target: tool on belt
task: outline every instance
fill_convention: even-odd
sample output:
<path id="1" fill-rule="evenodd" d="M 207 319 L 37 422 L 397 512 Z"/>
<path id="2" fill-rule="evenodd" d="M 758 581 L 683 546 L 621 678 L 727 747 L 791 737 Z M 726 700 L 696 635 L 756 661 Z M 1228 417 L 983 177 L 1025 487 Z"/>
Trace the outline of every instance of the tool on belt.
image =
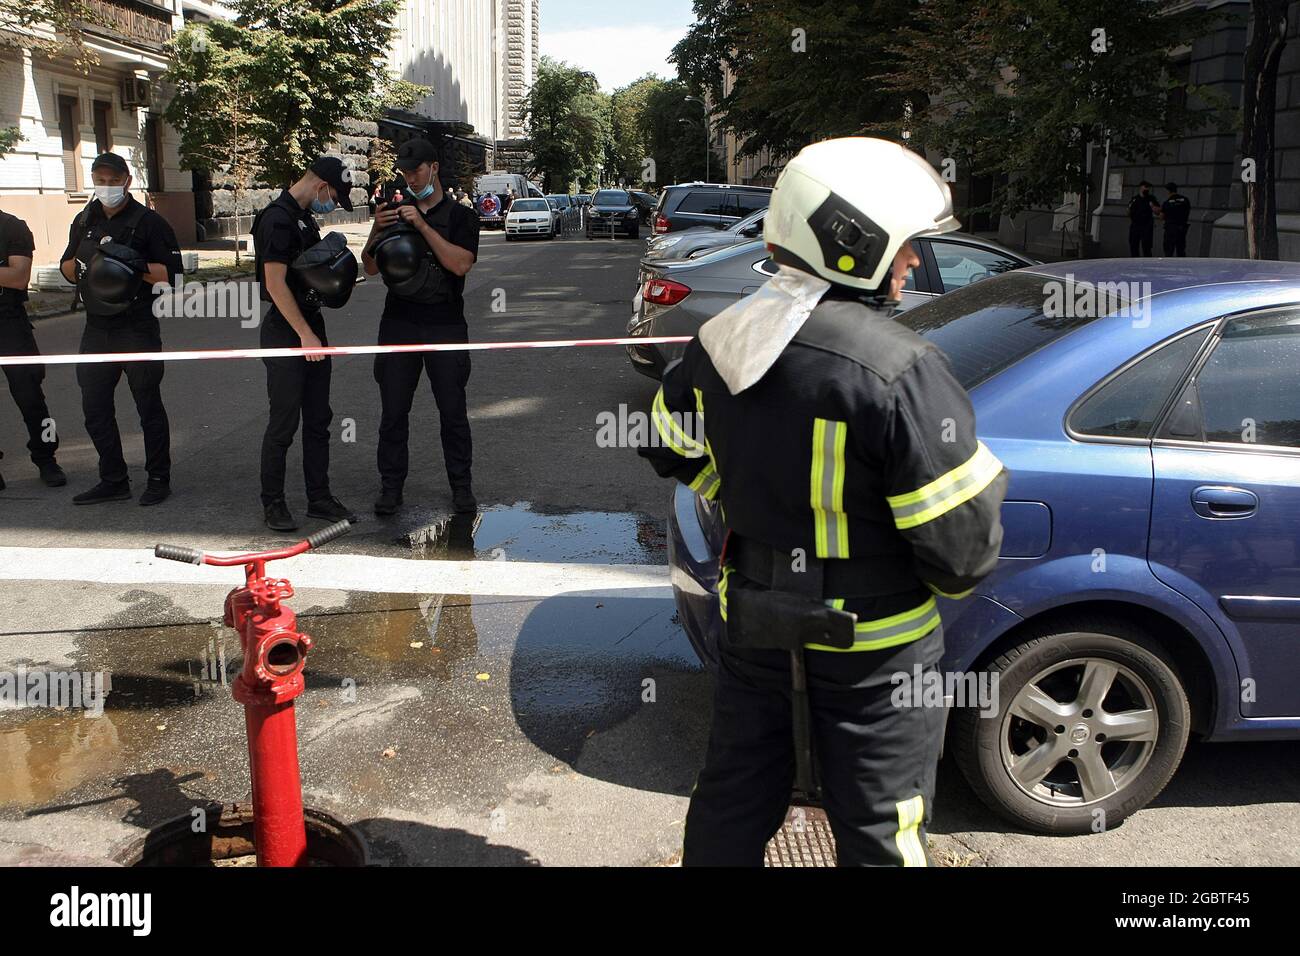
<path id="1" fill-rule="evenodd" d="M 807 557 L 795 561 L 789 553 L 729 534 L 720 560 L 725 565 L 729 546 L 735 545 L 732 569 L 763 586 L 730 588 L 727 593 L 726 637 L 737 648 L 788 650 L 790 657 L 792 685 L 792 721 L 796 768 L 796 786 L 810 800 L 819 801 L 822 795 L 813 746 L 804 647 L 808 642 L 847 650 L 854 646 L 857 615 L 828 605 L 824 597 L 828 576 L 837 577 L 842 562 L 829 563 L 822 559 Z"/>

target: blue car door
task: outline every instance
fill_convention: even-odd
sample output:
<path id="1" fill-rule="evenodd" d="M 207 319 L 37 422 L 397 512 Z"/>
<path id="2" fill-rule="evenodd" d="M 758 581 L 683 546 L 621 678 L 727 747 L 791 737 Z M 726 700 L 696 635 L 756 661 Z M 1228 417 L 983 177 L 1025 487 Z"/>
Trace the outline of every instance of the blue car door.
<path id="1" fill-rule="evenodd" d="M 1242 677 L 1241 713 L 1245 716 L 1300 716 L 1300 306 L 1233 317 L 1221 326 L 1201 362 L 1168 415 L 1153 445 L 1154 489 L 1149 559 L 1155 576 L 1200 604 L 1227 635 Z"/>

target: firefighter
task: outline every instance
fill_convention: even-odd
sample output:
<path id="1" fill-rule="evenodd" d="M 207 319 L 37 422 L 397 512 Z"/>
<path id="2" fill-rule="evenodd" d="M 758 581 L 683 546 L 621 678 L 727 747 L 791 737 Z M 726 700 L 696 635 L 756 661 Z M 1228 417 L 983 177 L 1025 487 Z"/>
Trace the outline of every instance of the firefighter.
<path id="1" fill-rule="evenodd" d="M 772 195 L 764 235 L 778 271 L 764 287 L 711 319 L 664 374 L 653 416 L 658 441 L 639 450 L 662 476 L 676 478 L 721 506 L 729 531 L 721 562 L 719 592 L 723 621 L 710 741 L 687 814 L 684 865 L 762 865 L 765 845 L 785 820 L 795 779 L 812 758 L 842 865 L 927 865 L 926 830 L 944 724 L 942 706 L 893 706 L 896 675 L 935 677 L 944 643 L 936 596 L 961 599 L 994 567 L 1001 542 L 999 511 L 1008 478 L 999 460 L 977 439 L 972 406 L 940 350 L 890 317 L 910 269 L 920 264 L 909 241 L 918 234 L 957 230 L 947 186 L 921 157 L 891 142 L 845 137 L 808 146 L 785 167 Z"/>

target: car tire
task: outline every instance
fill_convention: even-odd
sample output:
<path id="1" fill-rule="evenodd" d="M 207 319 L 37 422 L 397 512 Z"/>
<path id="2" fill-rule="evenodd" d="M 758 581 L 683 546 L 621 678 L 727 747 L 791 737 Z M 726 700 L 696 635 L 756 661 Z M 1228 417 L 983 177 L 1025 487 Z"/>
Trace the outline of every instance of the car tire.
<path id="1" fill-rule="evenodd" d="M 978 707 L 963 707 L 953 712 L 947 743 L 971 788 L 993 811 L 1029 830 L 1055 835 L 1084 834 L 1112 828 L 1155 798 L 1170 781 L 1180 762 L 1190 733 L 1190 705 L 1179 672 L 1164 650 L 1141 629 L 1121 620 L 1071 618 L 1030 634 L 1027 639 L 987 664 L 998 689 L 998 713 L 984 719 Z M 1085 705 L 1098 697 L 1083 690 L 1084 678 L 1091 673 L 1094 686 L 1103 686 L 1107 672 L 1114 672 L 1101 709 L 1109 719 L 1124 711 L 1154 713 L 1153 739 L 1111 740 L 1099 744 L 1104 719 Z M 1027 706 L 1061 721 L 1052 727 L 1018 716 Z M 1063 710 L 1059 713 L 1039 706 L 1044 694 Z M 1038 747 L 1048 746 L 1042 759 L 1032 762 L 1025 759 Z M 1083 777 L 1094 780 L 1091 800 Z M 1022 777 L 1018 782 L 1010 768 L 1020 765 Z"/>

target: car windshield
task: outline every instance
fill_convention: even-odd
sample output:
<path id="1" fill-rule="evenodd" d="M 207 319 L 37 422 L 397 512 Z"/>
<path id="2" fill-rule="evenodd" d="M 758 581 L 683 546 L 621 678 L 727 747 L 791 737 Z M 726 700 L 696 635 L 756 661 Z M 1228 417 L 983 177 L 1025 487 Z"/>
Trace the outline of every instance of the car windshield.
<path id="1" fill-rule="evenodd" d="M 1044 276 L 1025 273 L 1009 273 L 951 292 L 896 316 L 896 320 L 934 343 L 946 354 L 961 385 L 969 389 L 1057 339 L 1094 321 L 1096 316 L 1049 316 L 1044 314 L 1049 294 L 1047 287 L 1051 280 Z"/>
<path id="2" fill-rule="evenodd" d="M 603 190 L 596 193 L 593 199 L 593 205 L 630 205 L 629 194 L 623 191 L 610 190 Z"/>
<path id="3" fill-rule="evenodd" d="M 739 234 L 749 227 L 757 222 L 761 222 L 766 214 L 765 208 L 750 215 L 730 226 L 726 231 L 735 234 Z"/>
<path id="4" fill-rule="evenodd" d="M 755 254 L 763 255 L 765 251 L 764 243 L 761 239 L 734 245 L 726 245 L 719 248 L 691 258 L 692 263 L 705 264 L 722 261 L 733 256 L 747 256 Z"/>
<path id="5" fill-rule="evenodd" d="M 545 211 L 549 208 L 545 200 L 539 200 L 530 199 L 526 200 L 516 200 L 511 206 L 511 212 Z"/>
<path id="6" fill-rule="evenodd" d="M 546 197 L 558 205 L 563 207 L 568 205 L 568 198 L 564 195 L 551 195 Z"/>

